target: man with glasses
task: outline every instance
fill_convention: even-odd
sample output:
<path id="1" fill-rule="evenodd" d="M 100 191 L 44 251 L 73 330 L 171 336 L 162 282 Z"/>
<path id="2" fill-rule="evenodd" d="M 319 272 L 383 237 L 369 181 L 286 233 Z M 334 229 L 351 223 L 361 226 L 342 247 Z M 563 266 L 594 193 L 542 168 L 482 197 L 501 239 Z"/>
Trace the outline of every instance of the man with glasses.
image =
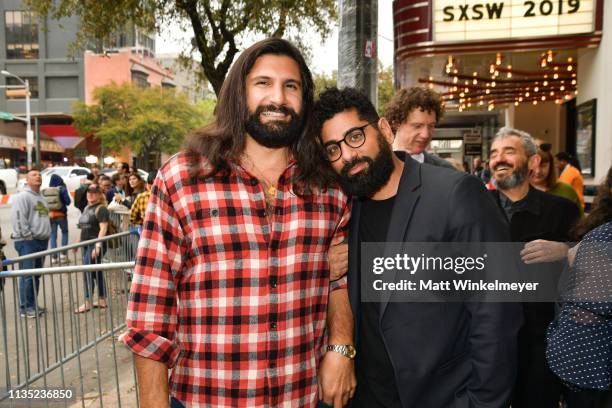
<path id="1" fill-rule="evenodd" d="M 453 407 L 507 407 L 516 373 L 516 337 L 521 321 L 520 306 L 516 304 L 450 302 L 439 303 L 391 302 L 386 301 L 370 302 L 362 301 L 361 280 L 368 269 L 359 263 L 361 243 L 412 242 L 496 242 L 508 240 L 509 235 L 500 212 L 481 182 L 473 176 L 434 166 L 422 165 L 402 152 L 392 152 L 393 131 L 386 118 L 380 118 L 371 102 L 357 90 L 332 88 L 322 93 L 314 109 L 314 129 L 304 143 L 318 147 L 327 164 L 320 164 L 334 174 L 343 189 L 354 197 L 349 236 L 348 294 L 353 313 L 336 314 L 336 324 L 350 325 L 354 316 L 355 335 L 357 388 L 352 407 L 382 408 L 409 407 L 430 408 Z"/>

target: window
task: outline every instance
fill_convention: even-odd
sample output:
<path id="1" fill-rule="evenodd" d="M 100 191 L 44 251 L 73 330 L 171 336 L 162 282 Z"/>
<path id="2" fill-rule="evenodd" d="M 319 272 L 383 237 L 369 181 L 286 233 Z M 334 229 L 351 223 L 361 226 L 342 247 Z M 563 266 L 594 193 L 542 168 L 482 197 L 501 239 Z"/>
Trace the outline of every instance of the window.
<path id="1" fill-rule="evenodd" d="M 54 98 L 73 99 L 78 98 L 79 91 L 78 84 L 78 77 L 46 77 L 46 97 L 50 99 Z"/>
<path id="2" fill-rule="evenodd" d="M 81 169 L 74 169 L 73 171 L 72 169 L 71 175 L 81 176 L 85 176 L 89 173 L 87 170 Z"/>
<path id="3" fill-rule="evenodd" d="M 132 70 L 131 77 L 133 83 L 137 86 L 141 88 L 145 88 L 150 87 L 150 85 L 148 81 L 147 82 L 148 76 L 148 75 L 144 73 L 137 71 Z"/>
<path id="4" fill-rule="evenodd" d="M 38 20 L 36 14 L 28 11 L 5 11 L 6 52 L 7 59 L 38 59 L 39 55 L 38 32 Z"/>
<path id="5" fill-rule="evenodd" d="M 38 98 L 39 96 L 38 77 L 26 77 L 19 75 L 25 82 L 26 78 L 29 82 L 30 92 L 30 98 Z M 17 78 L 11 77 L 6 77 L 6 85 L 15 86 L 24 86 Z M 7 91 L 7 99 L 25 99 L 25 96 L 11 96 Z M 9 89 L 6 90 L 9 91 Z"/>
<path id="6" fill-rule="evenodd" d="M 150 52 L 151 56 L 153 56 L 153 54 L 155 47 L 155 42 L 153 38 L 143 33 L 139 32 L 136 33 L 137 38 L 136 45 L 139 47 L 141 47 Z"/>

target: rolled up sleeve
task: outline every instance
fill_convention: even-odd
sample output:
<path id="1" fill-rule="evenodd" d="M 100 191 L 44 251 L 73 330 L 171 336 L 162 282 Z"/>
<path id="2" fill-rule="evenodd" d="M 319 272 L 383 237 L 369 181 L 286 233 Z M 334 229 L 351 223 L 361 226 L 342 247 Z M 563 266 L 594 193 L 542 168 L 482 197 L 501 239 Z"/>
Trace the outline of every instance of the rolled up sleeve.
<path id="1" fill-rule="evenodd" d="M 135 269 L 130 292 L 126 319 L 127 331 L 120 338 L 136 355 L 165 363 L 170 369 L 176 364 L 180 350 L 176 336 L 178 324 L 177 288 L 182 274 L 185 237 L 169 190 L 162 176 L 158 175 L 154 183 L 143 225 L 143 230 L 138 246 Z"/>

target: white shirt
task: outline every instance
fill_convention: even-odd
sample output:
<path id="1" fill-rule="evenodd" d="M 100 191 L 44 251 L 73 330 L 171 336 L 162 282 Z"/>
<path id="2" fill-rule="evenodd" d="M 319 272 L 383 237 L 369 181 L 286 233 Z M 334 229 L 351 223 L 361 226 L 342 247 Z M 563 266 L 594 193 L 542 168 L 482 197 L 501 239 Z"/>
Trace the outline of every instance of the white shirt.
<path id="1" fill-rule="evenodd" d="M 424 163 L 424 153 L 422 152 L 418 154 L 411 154 L 411 157 L 420 163 Z"/>

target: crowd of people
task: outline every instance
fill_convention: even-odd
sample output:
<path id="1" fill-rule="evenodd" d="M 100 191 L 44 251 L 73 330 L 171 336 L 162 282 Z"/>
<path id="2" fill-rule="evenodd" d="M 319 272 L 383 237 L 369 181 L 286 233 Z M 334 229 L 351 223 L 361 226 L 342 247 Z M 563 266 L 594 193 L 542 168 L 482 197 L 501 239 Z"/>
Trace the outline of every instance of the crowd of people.
<path id="1" fill-rule="evenodd" d="M 42 188 L 42 177 L 38 168 L 27 171 L 25 188 L 11 199 L 11 214 L 13 229 L 11 237 L 19 256 L 23 256 L 45 251 L 50 244 L 51 249 L 58 248 L 58 238 L 61 231 L 61 247 L 69 244 L 68 206 L 73 202 L 62 178 L 56 174 L 51 175 L 48 187 Z M 117 171 L 112 178 L 103 174 L 96 168 L 83 179 L 82 184 L 74 193 L 74 205 L 81 213 L 77 224 L 80 234 L 76 242 L 106 237 L 109 230 L 109 211 L 122 210 L 128 211 L 133 225 L 141 225 L 148 200 L 149 192 L 139 173 L 131 170 L 127 163 L 119 163 Z M 36 318 L 47 311 L 36 303 L 40 285 L 40 275 L 32 275 L 19 278 L 19 308 L 21 317 Z M 106 308 L 106 290 L 103 272 L 85 272 L 83 276 L 85 302 L 75 309 L 75 313 L 85 313 L 93 307 Z M 108 246 L 104 242 L 98 243 L 81 248 L 81 261 L 83 265 L 101 263 Z M 43 268 L 44 257 L 19 262 L 20 269 Z M 50 258 L 51 264 L 65 264 L 70 263 L 67 251 L 53 253 Z M 92 302 L 93 290 L 97 285 L 98 303 Z M 153 180 L 155 173 L 149 175 L 149 183 Z"/>
<path id="2" fill-rule="evenodd" d="M 564 296 L 560 302 L 461 302 L 433 303 L 397 302 L 388 294 L 374 302 L 364 300 L 362 283 L 368 268 L 361 263 L 362 244 L 370 242 L 515 242 L 522 247 L 515 260 L 523 276 L 548 275 L 561 286 L 563 270 L 568 271 L 567 286 L 583 295 L 586 287 L 577 275 L 597 271 L 587 286 L 611 291 L 611 188 L 609 176 L 586 219 L 579 175 L 563 153 L 553 159 L 548 148 L 524 131 L 504 126 L 491 141 L 488 163 L 475 159 L 471 175 L 428 151 L 435 127 L 445 112 L 439 94 L 424 88 L 399 89 L 380 116 L 368 98 L 357 89 L 327 89 L 315 101 L 312 77 L 302 54 L 288 41 L 271 37 L 244 50 L 231 68 L 221 90 L 213 123 L 193 134 L 186 147 L 162 166 L 151 190 L 129 298 L 126 333 L 120 338 L 135 354 L 141 404 L 148 407 L 244 406 L 355 407 L 427 408 L 466 407 L 558 408 L 562 400 L 568 408 L 610 408 L 612 376 L 610 296 L 588 299 Z M 593 249 L 592 240 L 605 245 Z"/>

